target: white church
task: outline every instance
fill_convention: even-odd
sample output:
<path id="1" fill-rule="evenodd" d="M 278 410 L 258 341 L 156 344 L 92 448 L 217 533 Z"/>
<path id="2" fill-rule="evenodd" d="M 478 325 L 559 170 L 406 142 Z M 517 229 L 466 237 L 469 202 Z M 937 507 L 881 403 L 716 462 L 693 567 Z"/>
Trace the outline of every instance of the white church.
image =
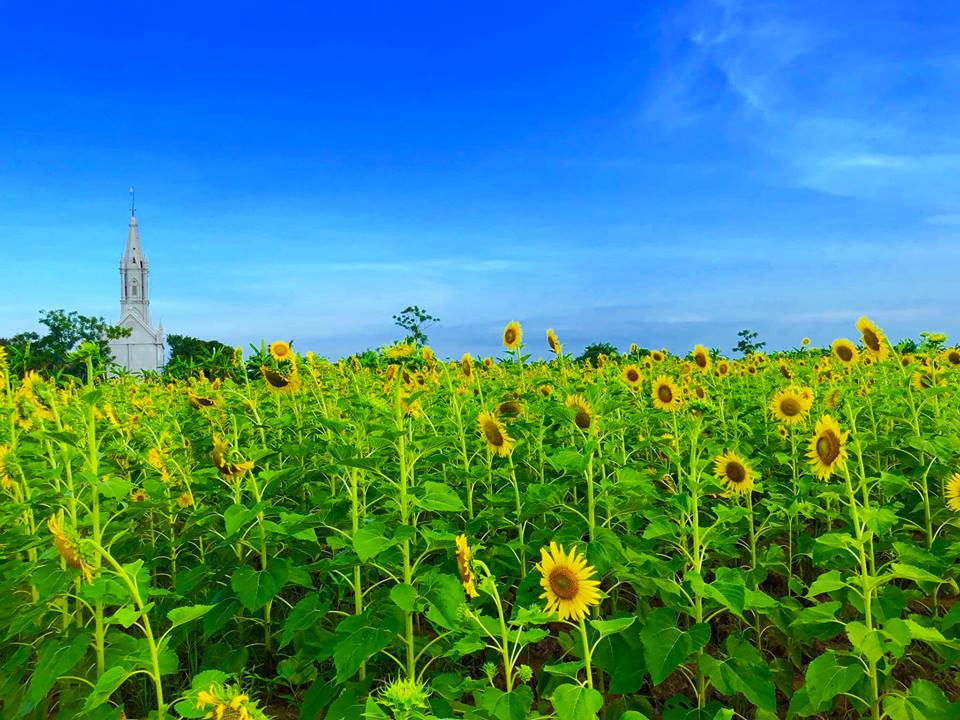
<path id="1" fill-rule="evenodd" d="M 151 324 L 149 302 L 149 265 L 143 252 L 135 212 L 135 207 L 132 203 L 125 251 L 120 262 L 121 293 L 120 300 L 120 318 L 117 324 L 132 330 L 129 336 L 109 341 L 109 346 L 116 364 L 134 374 L 146 371 L 159 372 L 164 366 L 164 336 L 162 322 L 156 330 Z"/>

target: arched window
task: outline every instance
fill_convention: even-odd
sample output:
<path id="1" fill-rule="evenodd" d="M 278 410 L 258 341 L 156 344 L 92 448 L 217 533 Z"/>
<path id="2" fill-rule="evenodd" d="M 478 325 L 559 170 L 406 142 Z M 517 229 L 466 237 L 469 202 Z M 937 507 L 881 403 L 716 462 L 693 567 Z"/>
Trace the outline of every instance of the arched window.
<path id="1" fill-rule="evenodd" d="M 138 281 L 135 279 L 131 279 L 130 290 L 131 297 L 138 297 Z"/>

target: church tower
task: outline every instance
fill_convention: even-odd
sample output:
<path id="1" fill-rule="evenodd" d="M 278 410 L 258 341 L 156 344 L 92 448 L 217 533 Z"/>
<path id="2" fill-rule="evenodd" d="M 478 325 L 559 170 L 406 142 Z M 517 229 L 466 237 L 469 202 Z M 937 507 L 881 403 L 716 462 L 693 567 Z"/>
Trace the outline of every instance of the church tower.
<path id="1" fill-rule="evenodd" d="M 164 338 L 162 326 L 155 330 L 150 319 L 149 296 L 149 264 L 143 252 L 133 201 L 133 188 L 131 188 L 131 209 L 126 246 L 120 262 L 121 295 L 119 326 L 130 328 L 131 332 L 129 336 L 110 341 L 110 348 L 116 363 L 132 373 L 139 373 L 145 370 L 156 372 L 162 370 L 164 358 Z"/>

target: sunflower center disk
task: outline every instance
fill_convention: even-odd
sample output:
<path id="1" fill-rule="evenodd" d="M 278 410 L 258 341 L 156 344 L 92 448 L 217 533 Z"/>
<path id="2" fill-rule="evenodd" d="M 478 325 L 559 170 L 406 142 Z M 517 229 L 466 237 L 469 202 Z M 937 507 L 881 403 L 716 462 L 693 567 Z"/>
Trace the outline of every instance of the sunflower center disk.
<path id="1" fill-rule="evenodd" d="M 799 402 L 793 398 L 786 398 L 781 403 L 781 411 L 785 416 L 792 417 L 800 413 L 801 410 Z"/>
<path id="2" fill-rule="evenodd" d="M 817 455 L 824 464 L 828 465 L 832 464 L 839 454 L 839 440 L 830 432 L 826 432 L 817 440 L 816 447 Z"/>
<path id="3" fill-rule="evenodd" d="M 552 590 L 557 597 L 564 600 L 569 600 L 577 596 L 579 584 L 576 576 L 567 569 L 563 568 L 558 568 L 551 573 L 549 577 L 549 583 Z"/>
<path id="4" fill-rule="evenodd" d="M 673 398 L 672 392 L 668 386 L 662 385 L 658 390 L 658 396 L 661 401 L 665 403 L 670 403 Z"/>
<path id="5" fill-rule="evenodd" d="M 739 462 L 730 462 L 726 464 L 725 473 L 729 481 L 736 484 L 742 483 L 745 478 L 745 469 Z"/>

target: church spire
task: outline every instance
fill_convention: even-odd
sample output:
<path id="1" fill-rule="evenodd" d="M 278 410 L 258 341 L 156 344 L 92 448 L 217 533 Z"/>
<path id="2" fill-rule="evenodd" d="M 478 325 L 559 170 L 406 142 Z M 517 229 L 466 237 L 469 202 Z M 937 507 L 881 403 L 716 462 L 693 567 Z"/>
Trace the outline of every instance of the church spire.
<path id="1" fill-rule="evenodd" d="M 131 268 L 144 269 L 148 267 L 147 261 L 143 252 L 135 214 L 134 195 L 134 189 L 131 185 L 130 190 L 131 200 L 130 217 L 127 242 L 124 254 L 121 263 L 121 268 Z"/>

